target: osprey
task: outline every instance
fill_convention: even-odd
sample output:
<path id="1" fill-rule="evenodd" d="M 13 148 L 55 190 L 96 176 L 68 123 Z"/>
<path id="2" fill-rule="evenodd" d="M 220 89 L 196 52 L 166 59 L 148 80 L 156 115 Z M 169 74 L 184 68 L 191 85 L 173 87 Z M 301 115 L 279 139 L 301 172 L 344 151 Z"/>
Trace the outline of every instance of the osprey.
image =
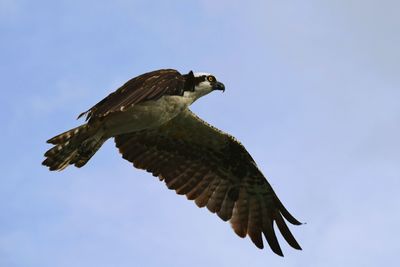
<path id="1" fill-rule="evenodd" d="M 258 248 L 263 249 L 262 233 L 273 251 L 283 257 L 274 229 L 274 222 L 290 246 L 296 249 L 302 250 L 285 223 L 284 217 L 290 224 L 298 225 L 302 224 L 290 214 L 281 202 L 251 156 L 240 142 L 230 135 L 221 131 L 202 120 L 189 110 L 189 106 L 198 99 L 215 90 L 225 90 L 225 86 L 211 74 L 190 72 L 184 75 L 173 69 L 164 69 L 143 74 L 128 81 L 121 87 L 78 117 L 86 116 L 86 123 L 52 138 L 47 141 L 55 146 L 46 152 L 43 164 L 51 170 L 62 170 L 71 164 L 82 168 L 107 139 L 114 137 L 116 145 L 123 158 L 133 163 L 134 167 L 148 171 L 166 183 L 167 187 L 195 202 L 200 207 L 206 207 L 225 221 L 229 220 L 234 231 L 240 238 L 248 235 Z"/>

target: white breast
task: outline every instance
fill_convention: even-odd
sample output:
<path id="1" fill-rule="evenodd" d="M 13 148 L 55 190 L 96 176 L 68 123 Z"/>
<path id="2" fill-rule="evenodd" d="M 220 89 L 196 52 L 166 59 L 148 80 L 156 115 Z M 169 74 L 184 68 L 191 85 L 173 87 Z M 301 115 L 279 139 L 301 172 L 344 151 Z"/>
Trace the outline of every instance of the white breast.
<path id="1" fill-rule="evenodd" d="M 104 129 L 107 136 L 111 136 L 158 127 L 173 118 L 188 107 L 193 102 L 192 98 L 183 96 L 164 96 L 155 101 L 148 101 L 134 106 L 122 112 L 118 112 L 114 114 L 111 114 L 105 118 L 104 125 Z"/>

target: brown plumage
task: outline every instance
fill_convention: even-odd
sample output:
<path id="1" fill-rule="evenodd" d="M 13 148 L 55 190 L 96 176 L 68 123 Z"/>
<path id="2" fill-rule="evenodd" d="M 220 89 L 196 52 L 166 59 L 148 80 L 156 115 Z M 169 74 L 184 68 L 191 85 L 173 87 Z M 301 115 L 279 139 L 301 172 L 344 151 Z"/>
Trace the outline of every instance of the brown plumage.
<path id="1" fill-rule="evenodd" d="M 184 91 L 189 91 L 194 89 L 194 79 L 192 71 L 185 75 L 181 75 L 178 71 L 171 69 L 164 69 L 146 73 L 131 79 L 114 92 L 110 94 L 90 109 L 80 114 L 78 118 L 86 115 L 86 119 L 90 121 L 92 119 L 105 117 L 107 115 L 111 113 L 124 111 L 133 105 L 152 100 L 156 100 L 165 95 L 183 95 Z"/>
<path id="2" fill-rule="evenodd" d="M 296 225 L 301 225 L 284 207 L 267 181 L 256 165 L 254 161 L 243 146 L 232 137 L 209 125 L 187 110 L 158 129 L 148 130 L 116 136 L 115 142 L 124 159 L 132 162 L 135 167 L 146 170 L 164 181 L 169 189 L 175 190 L 179 194 L 185 194 L 188 199 L 194 200 L 199 207 L 205 207 L 225 221 L 229 220 L 235 233 L 241 237 L 248 235 L 258 248 L 263 248 L 262 233 L 272 250 L 279 255 L 283 255 L 274 230 L 274 222 L 289 245 L 296 249 L 302 249 L 291 233 L 283 218 Z"/>

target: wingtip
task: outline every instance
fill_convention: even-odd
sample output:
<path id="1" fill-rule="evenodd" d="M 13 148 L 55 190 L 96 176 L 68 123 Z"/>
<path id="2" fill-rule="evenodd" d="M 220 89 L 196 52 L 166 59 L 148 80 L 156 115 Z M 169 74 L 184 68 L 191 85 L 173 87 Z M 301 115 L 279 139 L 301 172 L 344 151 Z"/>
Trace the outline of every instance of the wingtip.
<path id="1" fill-rule="evenodd" d="M 238 237 L 239 236 L 241 238 L 245 238 L 247 236 L 247 232 L 245 231 L 243 227 L 240 227 L 233 225 L 231 222 L 231 226 L 232 228 Z"/>
<path id="2" fill-rule="evenodd" d="M 279 199 L 280 198 L 276 198 L 277 204 L 279 208 L 280 212 L 287 221 L 294 225 L 302 225 L 302 223 L 295 218 L 285 207 Z"/>
<path id="3" fill-rule="evenodd" d="M 276 247 L 271 247 L 272 251 L 276 254 L 282 257 L 284 257 L 284 255 L 280 247 L 280 246 Z"/>
<path id="4" fill-rule="evenodd" d="M 283 252 L 282 251 L 278 252 L 274 251 L 275 254 L 283 258 L 284 256 Z"/>
<path id="5" fill-rule="evenodd" d="M 260 243 L 260 241 L 251 239 L 253 243 L 258 249 L 262 250 L 264 247 L 262 240 Z"/>
<path id="6" fill-rule="evenodd" d="M 271 250 L 277 255 L 283 257 L 284 257 L 283 251 L 282 250 L 279 245 L 277 246 L 270 246 Z"/>

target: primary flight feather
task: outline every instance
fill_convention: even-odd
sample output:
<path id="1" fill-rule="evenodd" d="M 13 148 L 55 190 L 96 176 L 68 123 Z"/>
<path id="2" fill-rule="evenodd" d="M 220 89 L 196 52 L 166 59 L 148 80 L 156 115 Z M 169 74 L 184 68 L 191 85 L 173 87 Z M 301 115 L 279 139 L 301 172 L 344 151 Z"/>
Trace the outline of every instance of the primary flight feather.
<path id="1" fill-rule="evenodd" d="M 58 135 L 48 140 L 54 146 L 46 152 L 43 164 L 51 170 L 62 170 L 71 165 L 83 167 L 107 139 L 114 137 L 116 145 L 123 158 L 131 162 L 137 168 L 146 170 L 165 182 L 168 188 L 185 195 L 200 207 L 206 207 L 225 221 L 229 220 L 235 233 L 241 237 L 248 235 L 258 248 L 264 248 L 262 233 L 271 248 L 278 255 L 283 255 L 274 230 L 275 223 L 287 243 L 295 249 L 301 249 L 284 220 L 296 225 L 302 224 L 287 211 L 254 161 L 243 145 L 234 138 L 203 121 L 189 110 L 189 106 L 198 99 L 215 90 L 225 90 L 225 86 L 209 73 L 190 73 L 183 75 L 172 69 L 163 69 L 143 74 L 130 80 L 87 111 L 78 116 L 86 116 L 87 123 Z"/>

